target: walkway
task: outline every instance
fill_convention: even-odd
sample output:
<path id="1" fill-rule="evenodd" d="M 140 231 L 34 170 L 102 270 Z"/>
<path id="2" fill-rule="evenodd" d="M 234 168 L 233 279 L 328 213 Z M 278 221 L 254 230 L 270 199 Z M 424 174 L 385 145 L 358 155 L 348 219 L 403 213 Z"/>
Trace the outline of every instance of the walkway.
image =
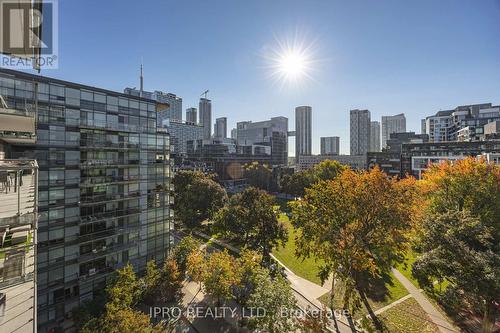
<path id="1" fill-rule="evenodd" d="M 409 280 L 396 269 L 393 268 L 392 271 L 394 275 L 403 285 L 415 299 L 433 322 L 437 325 L 441 333 L 461 332 L 452 326 L 446 319 L 430 302 L 422 293 L 419 289 L 414 286 Z"/>

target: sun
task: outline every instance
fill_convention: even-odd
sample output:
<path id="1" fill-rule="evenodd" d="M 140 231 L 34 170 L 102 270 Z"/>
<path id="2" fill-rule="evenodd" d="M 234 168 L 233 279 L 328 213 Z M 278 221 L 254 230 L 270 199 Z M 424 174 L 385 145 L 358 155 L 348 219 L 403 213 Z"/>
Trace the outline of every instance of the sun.
<path id="1" fill-rule="evenodd" d="M 274 46 L 266 48 L 265 52 L 263 55 L 266 61 L 266 67 L 269 75 L 274 82 L 279 84 L 283 88 L 286 86 L 299 86 L 313 79 L 312 73 L 316 70 L 315 66 L 317 62 L 314 58 L 314 41 L 307 42 L 308 38 L 300 38 L 296 35 L 293 39 L 283 40 L 276 39 Z"/>
<path id="2" fill-rule="evenodd" d="M 307 60 L 305 56 L 293 49 L 290 53 L 283 54 L 279 62 L 279 70 L 283 76 L 287 79 L 296 79 L 304 75 L 306 71 L 307 67 Z"/>

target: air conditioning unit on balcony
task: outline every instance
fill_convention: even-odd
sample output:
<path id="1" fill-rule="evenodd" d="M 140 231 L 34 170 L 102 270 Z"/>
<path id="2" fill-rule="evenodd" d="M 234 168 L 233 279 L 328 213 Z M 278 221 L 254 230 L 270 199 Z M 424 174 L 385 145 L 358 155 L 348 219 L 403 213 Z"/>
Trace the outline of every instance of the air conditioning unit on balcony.
<path id="1" fill-rule="evenodd" d="M 90 268 L 88 275 L 91 276 L 96 274 L 96 270 L 97 269 L 93 268 L 91 270 Z"/>

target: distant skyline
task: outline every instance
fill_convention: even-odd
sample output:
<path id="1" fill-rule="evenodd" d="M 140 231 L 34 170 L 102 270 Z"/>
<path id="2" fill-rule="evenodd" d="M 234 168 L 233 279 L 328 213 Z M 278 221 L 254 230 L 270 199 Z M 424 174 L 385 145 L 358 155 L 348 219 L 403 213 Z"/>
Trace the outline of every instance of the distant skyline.
<path id="1" fill-rule="evenodd" d="M 208 98 L 212 100 L 212 118 L 227 117 L 227 130 L 235 127 L 236 122 L 247 120 L 258 121 L 277 116 L 288 116 L 290 128 L 295 128 L 295 106 L 308 105 L 312 106 L 312 153 L 320 153 L 320 136 L 339 136 L 342 155 L 349 153 L 349 109 L 369 109 L 373 120 L 381 121 L 381 116 L 406 113 L 408 131 L 420 132 L 420 119 L 441 109 L 450 109 L 458 105 L 480 103 L 500 104 L 500 0 L 470 1 L 331 1 L 257 0 L 243 3 L 229 0 L 211 1 L 85 1 L 59 0 L 59 69 L 42 71 L 42 75 L 118 91 L 128 87 L 139 87 L 139 73 L 141 58 L 144 65 L 144 89 L 172 92 L 183 98 L 183 119 L 186 108 L 197 107 L 200 94 L 209 88 Z M 307 44 L 315 42 L 311 78 L 296 86 L 280 87 L 270 78 L 264 54 L 277 46 L 278 41 L 293 39 L 296 35 Z M 289 141 L 289 156 L 295 155 L 295 141 Z"/>

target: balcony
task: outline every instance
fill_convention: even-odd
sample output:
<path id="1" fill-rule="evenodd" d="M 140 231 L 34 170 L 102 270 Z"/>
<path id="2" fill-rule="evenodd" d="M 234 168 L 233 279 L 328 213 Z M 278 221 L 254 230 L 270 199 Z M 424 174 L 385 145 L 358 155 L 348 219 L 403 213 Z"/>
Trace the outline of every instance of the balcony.
<path id="1" fill-rule="evenodd" d="M 0 139 L 11 144 L 34 144 L 36 141 L 36 128 L 35 124 L 36 114 L 35 112 L 26 110 L 24 111 L 12 109 L 9 109 L 2 97 L 0 95 Z"/>
<path id="2" fill-rule="evenodd" d="M 35 297 L 36 293 L 36 286 L 34 282 L 36 261 L 37 198 L 37 188 L 38 166 L 36 161 L 24 160 L 0 160 L 0 332 L 33 332 L 36 325 Z"/>

